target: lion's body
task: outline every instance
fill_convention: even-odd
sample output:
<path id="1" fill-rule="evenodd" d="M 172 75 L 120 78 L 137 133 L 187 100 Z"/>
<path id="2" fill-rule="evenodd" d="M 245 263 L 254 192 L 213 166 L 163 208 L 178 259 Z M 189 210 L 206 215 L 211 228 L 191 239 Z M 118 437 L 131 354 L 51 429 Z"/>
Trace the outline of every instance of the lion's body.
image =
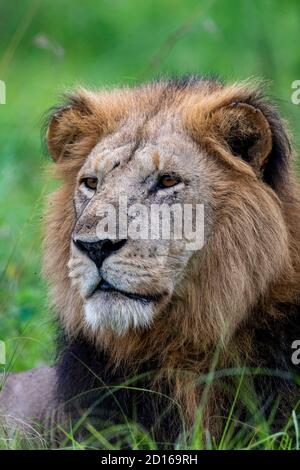
<path id="1" fill-rule="evenodd" d="M 217 435 L 232 401 L 238 378 L 224 372 L 208 384 L 205 377 L 213 367 L 219 370 L 240 370 L 245 367 L 266 369 L 253 377 L 253 389 L 258 396 L 257 411 L 267 414 L 279 397 L 280 404 L 273 423 L 285 420 L 299 397 L 299 391 L 294 382 L 295 369 L 291 361 L 293 341 L 300 339 L 299 295 L 300 291 L 300 208 L 299 189 L 294 178 L 289 140 L 281 121 L 273 107 L 248 85 L 223 86 L 215 81 L 192 80 L 159 82 L 136 88 L 96 93 L 81 92 L 70 98 L 68 107 L 57 111 L 48 130 L 48 147 L 56 162 L 56 175 L 62 178 L 62 187 L 51 197 L 45 241 L 45 273 L 51 285 L 52 302 L 58 312 L 65 338 L 53 373 L 56 381 L 50 401 L 53 409 L 67 402 L 63 412 L 74 417 L 97 402 L 92 414 L 101 421 L 121 422 L 124 417 L 122 412 L 164 441 L 174 441 L 185 426 L 191 427 L 200 405 L 205 425 Z M 204 203 L 206 218 L 204 245 L 199 252 L 186 254 L 180 243 L 167 243 L 130 241 L 96 268 L 96 261 L 78 249 L 79 243 L 95 242 L 96 217 L 100 202 L 113 203 L 125 195 L 133 202 L 149 205 L 161 202 Z M 180 174 L 182 179 L 176 190 L 153 192 L 147 182 L 156 171 Z M 99 268 L 104 279 L 114 285 L 117 278 L 119 292 L 128 291 L 132 297 L 98 292 L 95 297 L 92 287 L 98 283 Z M 96 191 L 82 186 L 83 177 L 96 174 L 100 186 Z M 155 252 L 158 246 L 168 249 L 161 265 Z M 253 412 L 244 405 L 236 412 L 240 420 Z M 8 392 L 4 389 L 2 403 L 7 401 Z M 124 381 L 128 386 L 116 390 Z"/>

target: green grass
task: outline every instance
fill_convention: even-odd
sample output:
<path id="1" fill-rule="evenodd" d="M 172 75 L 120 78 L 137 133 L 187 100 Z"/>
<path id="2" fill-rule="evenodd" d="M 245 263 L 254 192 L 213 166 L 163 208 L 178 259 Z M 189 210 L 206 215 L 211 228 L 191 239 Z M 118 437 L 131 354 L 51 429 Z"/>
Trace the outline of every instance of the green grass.
<path id="1" fill-rule="evenodd" d="M 123 420 L 115 424 L 99 423 L 95 424 L 89 417 L 88 409 L 77 422 L 64 427 L 60 425 L 52 428 L 51 435 L 57 435 L 58 431 L 60 437 L 58 449 L 75 450 L 100 449 L 105 450 L 123 450 L 129 448 L 135 450 L 160 450 L 164 449 L 183 450 L 299 450 L 300 443 L 299 422 L 299 415 L 298 410 L 300 403 L 290 413 L 282 427 L 274 431 L 274 425 L 277 415 L 279 402 L 275 403 L 267 416 L 263 415 L 258 411 L 257 398 L 251 393 L 248 380 L 253 374 L 244 370 L 227 370 L 212 372 L 198 379 L 204 384 L 204 397 L 208 396 L 211 384 L 220 374 L 227 377 L 233 374 L 237 380 L 236 390 L 228 413 L 222 417 L 224 425 L 221 434 L 217 437 L 208 430 L 202 418 L 204 401 L 199 408 L 193 427 L 189 432 L 183 431 L 175 444 L 155 441 L 150 434 L 134 422 L 128 420 L 124 413 Z M 46 436 L 35 431 L 27 425 L 25 438 L 19 430 L 8 437 L 0 427 L 0 449 L 44 449 L 48 447 Z M 125 388 L 129 390 L 142 391 L 146 393 L 154 393 L 129 384 L 99 390 L 103 396 L 113 395 L 116 389 Z M 239 412 L 241 405 L 249 415 L 247 419 L 242 419 Z M 78 439 L 78 434 L 83 429 L 85 438 Z"/>
<path id="2" fill-rule="evenodd" d="M 255 76 L 269 81 L 269 95 L 277 102 L 281 112 L 289 120 L 296 146 L 300 145 L 299 107 L 291 103 L 292 82 L 300 78 L 300 56 L 297 50 L 300 14 L 298 1 L 262 0 L 247 1 L 195 0 L 91 0 L 85 4 L 79 1 L 55 0 L 17 0 L 0 4 L 0 79 L 7 83 L 7 105 L 0 105 L 0 301 L 0 337 L 6 344 L 9 370 L 18 371 L 53 361 L 54 331 L 46 297 L 46 286 L 40 275 L 41 255 L 41 226 L 45 198 L 53 184 L 47 181 L 44 171 L 49 159 L 41 153 L 40 127 L 42 114 L 56 102 L 61 91 L 78 84 L 94 87 L 109 86 L 119 84 L 134 84 L 161 74 L 181 74 L 190 72 L 219 75 L 223 80 L 239 80 Z M 295 447 L 297 443 L 283 436 L 267 436 L 264 446 L 277 447 L 282 440 L 287 447 Z M 260 434 L 251 441 L 253 445 L 265 438 Z M 236 442 L 223 440 L 223 445 L 237 447 Z"/>

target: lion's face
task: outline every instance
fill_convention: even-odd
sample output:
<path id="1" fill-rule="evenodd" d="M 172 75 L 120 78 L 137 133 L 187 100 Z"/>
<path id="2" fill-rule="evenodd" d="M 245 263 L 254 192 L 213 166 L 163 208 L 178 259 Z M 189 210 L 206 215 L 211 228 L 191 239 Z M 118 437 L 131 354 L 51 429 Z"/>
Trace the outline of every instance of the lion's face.
<path id="1" fill-rule="evenodd" d="M 206 239 L 209 235 L 211 207 L 210 168 L 205 156 L 191 139 L 181 129 L 179 121 L 164 113 L 145 123 L 140 115 L 123 123 L 119 130 L 104 138 L 91 150 L 78 174 L 74 198 L 76 221 L 72 235 L 69 266 L 69 275 L 76 289 L 80 291 L 84 304 L 85 321 L 95 329 L 110 328 L 122 335 L 130 327 L 143 328 L 149 326 L 157 313 L 168 303 L 182 284 L 191 257 L 198 256 L 203 243 L 204 227 L 203 210 L 205 215 Z M 127 233 L 120 233 L 120 215 L 127 215 Z M 108 233 L 108 222 L 115 233 Z"/>
<path id="2" fill-rule="evenodd" d="M 288 177 L 289 141 L 278 115 L 256 90 L 246 85 L 223 86 L 215 82 L 192 80 L 186 83 L 160 82 L 139 87 L 92 93 L 82 89 L 68 97 L 68 104 L 52 115 L 47 134 L 48 147 L 55 162 L 56 173 L 64 182 L 53 195 L 48 217 L 45 249 L 45 272 L 50 282 L 53 302 L 67 331 L 71 333 L 83 332 L 101 340 L 103 330 L 112 330 L 118 336 L 143 335 L 147 327 L 156 339 L 156 345 L 169 334 L 197 345 L 197 349 L 231 336 L 259 303 L 264 301 L 280 279 L 286 279 L 290 263 L 288 230 L 280 199 Z M 156 210 L 163 207 L 169 209 L 166 213 Z"/>

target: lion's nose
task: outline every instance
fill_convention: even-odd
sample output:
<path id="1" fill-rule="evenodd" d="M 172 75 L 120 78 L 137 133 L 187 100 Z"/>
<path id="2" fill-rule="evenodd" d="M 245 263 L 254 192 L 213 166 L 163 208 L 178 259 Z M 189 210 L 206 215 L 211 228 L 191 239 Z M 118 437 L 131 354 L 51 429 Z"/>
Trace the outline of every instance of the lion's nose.
<path id="1" fill-rule="evenodd" d="M 125 245 L 126 241 L 125 239 L 121 240 L 114 240 L 108 239 L 100 240 L 96 242 L 87 242 L 73 239 L 74 244 L 76 245 L 78 249 L 87 255 L 96 265 L 99 270 L 103 262 L 106 258 L 120 249 Z"/>

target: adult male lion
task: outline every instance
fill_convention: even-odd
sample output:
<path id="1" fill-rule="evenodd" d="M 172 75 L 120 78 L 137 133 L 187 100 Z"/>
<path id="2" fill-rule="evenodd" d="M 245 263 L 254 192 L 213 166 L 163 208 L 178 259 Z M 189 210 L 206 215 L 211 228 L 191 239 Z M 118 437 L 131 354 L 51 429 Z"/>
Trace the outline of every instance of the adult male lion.
<path id="1" fill-rule="evenodd" d="M 274 107 L 263 96 L 259 89 L 248 84 L 224 85 L 216 81 L 190 77 L 186 79 L 160 81 L 136 87 L 94 92 L 81 89 L 67 96 L 65 105 L 56 109 L 51 117 L 47 133 L 48 149 L 55 163 L 55 176 L 61 179 L 61 186 L 51 197 L 46 226 L 45 249 L 45 273 L 50 284 L 51 298 L 59 317 L 63 332 L 57 364 L 51 368 L 44 368 L 10 376 L 2 392 L 1 407 L 9 415 L 41 421 L 48 428 L 70 416 L 75 418 L 88 408 L 92 417 L 105 422 L 120 422 L 125 414 L 162 441 L 174 441 L 183 429 L 192 426 L 200 406 L 203 424 L 217 435 L 228 412 L 235 389 L 235 376 L 241 368 L 256 369 L 252 383 L 257 399 L 256 413 L 267 414 L 275 403 L 279 404 L 273 423 L 285 421 L 300 395 L 293 378 L 295 371 L 291 360 L 293 340 L 300 339 L 299 302 L 300 232 L 299 189 L 293 176 L 291 144 L 284 126 Z M 98 235 L 97 228 L 105 204 L 118 205 L 121 197 L 148 207 L 154 204 L 203 204 L 205 209 L 205 243 L 201 250 L 187 250 L 183 240 L 136 240 L 129 237 L 114 239 Z M 247 407 L 241 403 L 235 411 L 240 420 L 249 419 Z M 218 377 L 205 382 L 205 374 L 214 369 L 223 370 Z"/>

